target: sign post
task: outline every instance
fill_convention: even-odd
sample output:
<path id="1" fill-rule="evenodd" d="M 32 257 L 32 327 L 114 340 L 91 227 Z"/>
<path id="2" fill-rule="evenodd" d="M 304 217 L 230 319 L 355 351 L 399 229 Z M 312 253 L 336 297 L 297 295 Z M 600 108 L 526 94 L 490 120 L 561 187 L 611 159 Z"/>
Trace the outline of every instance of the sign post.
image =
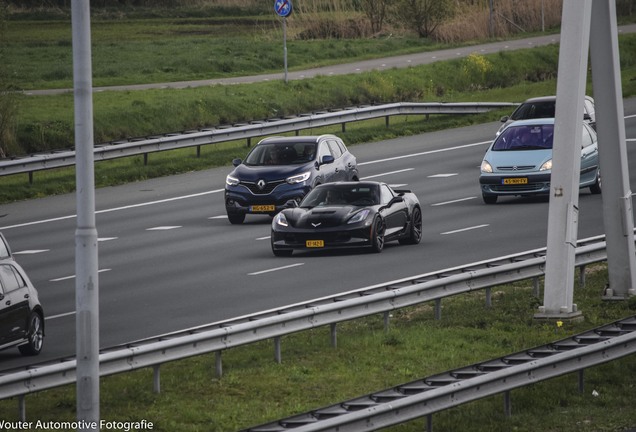
<path id="1" fill-rule="evenodd" d="M 286 42 L 287 38 L 286 31 L 286 18 L 291 14 L 292 10 L 292 5 L 291 0 L 275 0 L 274 9 L 277 14 L 282 18 L 283 24 L 283 35 L 284 57 L 284 80 L 286 84 L 288 82 L 287 73 L 287 46 Z"/>

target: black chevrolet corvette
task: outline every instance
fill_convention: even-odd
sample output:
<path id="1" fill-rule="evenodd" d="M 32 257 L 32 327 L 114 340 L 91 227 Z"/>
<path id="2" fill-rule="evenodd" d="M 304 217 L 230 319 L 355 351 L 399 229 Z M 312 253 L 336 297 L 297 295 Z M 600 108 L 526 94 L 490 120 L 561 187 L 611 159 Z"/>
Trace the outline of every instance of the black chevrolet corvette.
<path id="1" fill-rule="evenodd" d="M 278 213 L 272 221 L 271 244 L 274 256 L 290 256 L 294 250 L 311 250 L 331 248 L 369 247 L 376 252 L 381 252 L 386 242 L 397 240 L 402 244 L 418 244 L 422 236 L 422 216 L 419 202 L 415 194 L 407 190 L 394 190 L 385 183 L 368 181 L 359 182 L 342 182 L 322 184 L 313 189 L 299 204 L 290 201 L 287 208 Z"/>

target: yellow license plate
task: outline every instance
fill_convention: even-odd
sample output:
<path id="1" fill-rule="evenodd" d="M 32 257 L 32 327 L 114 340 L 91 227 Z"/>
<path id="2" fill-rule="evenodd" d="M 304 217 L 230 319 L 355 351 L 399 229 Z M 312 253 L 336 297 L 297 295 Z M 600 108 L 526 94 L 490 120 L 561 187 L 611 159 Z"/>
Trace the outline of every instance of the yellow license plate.
<path id="1" fill-rule="evenodd" d="M 306 243 L 306 247 L 309 248 L 320 248 L 324 247 L 324 240 L 307 240 Z"/>
<path id="2" fill-rule="evenodd" d="M 528 178 L 505 178 L 507 179 L 503 179 L 503 184 L 506 185 L 529 184 L 528 183 Z"/>
<path id="3" fill-rule="evenodd" d="M 251 207 L 251 211 L 254 212 L 271 212 L 275 211 L 275 205 L 252 205 Z"/>

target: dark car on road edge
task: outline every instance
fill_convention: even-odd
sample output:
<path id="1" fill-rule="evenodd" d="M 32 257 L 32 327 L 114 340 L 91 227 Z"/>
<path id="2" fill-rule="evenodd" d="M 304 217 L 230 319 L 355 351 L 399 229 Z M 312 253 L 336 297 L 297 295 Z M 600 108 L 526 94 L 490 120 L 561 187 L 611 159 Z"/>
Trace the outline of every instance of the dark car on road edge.
<path id="1" fill-rule="evenodd" d="M 0 350 L 17 346 L 22 355 L 38 355 L 43 347 L 44 329 L 44 313 L 38 298 L 38 293 L 22 268 L 13 258 L 9 247 L 3 235 L 0 232 Z"/>

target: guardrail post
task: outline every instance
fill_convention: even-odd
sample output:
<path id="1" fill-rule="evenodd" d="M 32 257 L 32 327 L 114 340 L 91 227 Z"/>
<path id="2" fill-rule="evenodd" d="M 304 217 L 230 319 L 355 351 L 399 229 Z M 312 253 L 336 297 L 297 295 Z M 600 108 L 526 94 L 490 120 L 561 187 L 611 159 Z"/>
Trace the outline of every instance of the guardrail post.
<path id="1" fill-rule="evenodd" d="M 578 389 L 581 394 L 584 392 L 584 369 L 582 369 L 578 371 Z"/>
<path id="2" fill-rule="evenodd" d="M 153 391 L 156 395 L 160 393 L 160 365 L 156 365 L 154 366 L 153 367 Z"/>
<path id="3" fill-rule="evenodd" d="M 433 428 L 432 421 L 432 414 L 428 414 L 426 420 L 427 428 L 427 432 L 432 432 Z"/>
<path id="4" fill-rule="evenodd" d="M 330 334 L 331 344 L 333 348 L 337 348 L 337 324 L 335 323 L 331 323 L 330 326 Z"/>
<path id="5" fill-rule="evenodd" d="M 222 376 L 222 351 L 218 351 L 216 352 L 215 353 L 215 373 L 217 378 L 221 378 Z"/>
<path id="6" fill-rule="evenodd" d="M 25 395 L 20 395 L 18 399 L 18 401 L 19 417 L 20 421 L 25 422 L 26 420 L 26 406 Z"/>
<path id="7" fill-rule="evenodd" d="M 505 391 L 504 394 L 504 413 L 506 418 L 510 418 L 511 416 L 511 402 L 510 391 Z"/>
<path id="8" fill-rule="evenodd" d="M 344 133 L 346 132 L 346 123 L 342 123 L 341 126 L 341 132 Z"/>
<path id="9" fill-rule="evenodd" d="M 578 268 L 580 269 L 579 280 L 579 284 L 581 288 L 584 288 L 585 286 L 585 280 L 586 276 L 585 274 L 586 266 L 584 265 L 582 265 Z"/>
<path id="10" fill-rule="evenodd" d="M 250 148 L 251 146 L 251 137 L 248 137 L 247 140 L 247 148 Z"/>
<path id="11" fill-rule="evenodd" d="M 390 312 L 387 311 L 383 313 L 384 323 L 384 330 L 387 331 L 389 330 L 390 322 L 390 316 L 391 318 Z"/>
<path id="12" fill-rule="evenodd" d="M 487 309 L 492 307 L 492 302 L 491 287 L 487 287 L 485 290 L 485 296 L 486 298 L 485 301 Z"/>
<path id="13" fill-rule="evenodd" d="M 29 184 L 33 184 L 33 173 L 31 170 L 28 174 L 29 180 Z"/>
<path id="14" fill-rule="evenodd" d="M 148 162 L 148 153 L 144 153 L 144 166 L 147 166 Z"/>
<path id="15" fill-rule="evenodd" d="M 200 158 L 201 154 L 201 147 L 199 144 L 196 148 L 196 157 L 199 158 Z"/>
<path id="16" fill-rule="evenodd" d="M 539 298 L 540 294 L 539 279 L 538 277 L 534 277 L 533 280 L 533 295 L 538 298 Z"/>
<path id="17" fill-rule="evenodd" d="M 278 336 L 274 338 L 274 339 L 275 361 L 279 364 L 283 363 L 282 362 L 281 353 L 281 338 L 282 337 Z"/>
<path id="18" fill-rule="evenodd" d="M 389 123 L 390 116 L 386 116 L 385 119 L 385 124 L 386 128 L 389 128 L 389 125 L 390 121 Z"/>
<path id="19" fill-rule="evenodd" d="M 440 320 L 441 318 L 441 299 L 437 298 L 439 299 L 435 299 L 435 320 Z"/>

